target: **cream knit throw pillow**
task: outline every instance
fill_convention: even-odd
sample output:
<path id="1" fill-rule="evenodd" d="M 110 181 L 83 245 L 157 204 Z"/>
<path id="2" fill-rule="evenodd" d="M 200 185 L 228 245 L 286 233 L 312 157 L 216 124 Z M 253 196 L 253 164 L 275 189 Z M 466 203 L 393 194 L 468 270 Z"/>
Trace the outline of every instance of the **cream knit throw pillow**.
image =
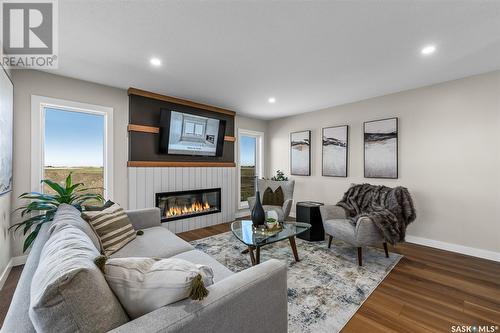
<path id="1" fill-rule="evenodd" d="M 194 264 L 185 260 L 172 258 L 165 259 L 132 257 L 130 258 L 115 258 L 107 259 L 104 265 L 98 263 L 99 259 L 96 259 L 96 263 L 103 268 L 106 281 L 130 317 L 134 319 L 161 307 L 181 300 L 190 297 L 194 299 L 203 299 L 208 293 L 205 287 L 213 284 L 213 270 L 207 266 Z"/>

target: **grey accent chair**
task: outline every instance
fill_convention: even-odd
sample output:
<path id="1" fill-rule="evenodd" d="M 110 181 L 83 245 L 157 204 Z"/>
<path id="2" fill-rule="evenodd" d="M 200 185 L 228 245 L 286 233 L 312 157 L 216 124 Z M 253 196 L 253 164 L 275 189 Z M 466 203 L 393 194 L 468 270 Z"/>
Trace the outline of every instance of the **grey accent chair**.
<path id="1" fill-rule="evenodd" d="M 376 245 L 382 243 L 384 248 L 386 257 L 389 257 L 388 247 L 381 233 L 372 220 L 366 217 L 362 217 L 357 220 L 355 225 L 348 219 L 345 211 L 342 207 L 334 205 L 327 205 L 319 207 L 325 232 L 329 236 L 328 245 L 329 249 L 334 238 L 345 242 L 357 247 L 358 253 L 358 262 L 359 266 L 362 266 L 362 248 L 366 246 Z"/>
<path id="2" fill-rule="evenodd" d="M 281 222 L 285 221 L 288 217 L 290 213 L 293 202 L 293 197 L 295 181 L 294 180 L 284 181 L 276 181 L 264 179 L 257 179 L 257 189 L 259 190 L 261 203 L 263 199 L 264 191 L 269 187 L 273 191 L 274 191 L 281 186 L 283 193 L 284 197 L 284 201 L 283 206 L 263 205 L 264 210 L 266 213 L 270 211 L 274 211 L 278 216 L 278 221 Z M 256 200 L 255 196 L 247 198 L 250 211 L 252 211 Z"/>

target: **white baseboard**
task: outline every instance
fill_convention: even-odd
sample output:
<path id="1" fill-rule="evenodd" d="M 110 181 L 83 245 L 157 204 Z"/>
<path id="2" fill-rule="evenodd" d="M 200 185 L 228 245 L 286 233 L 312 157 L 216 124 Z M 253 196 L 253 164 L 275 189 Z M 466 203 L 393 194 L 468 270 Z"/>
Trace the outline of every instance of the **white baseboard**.
<path id="1" fill-rule="evenodd" d="M 7 264 L 4 270 L 0 276 L 0 291 L 3 287 L 6 281 L 12 268 L 12 267 L 25 264 L 27 258 L 27 254 L 22 256 L 12 257 Z"/>
<path id="2" fill-rule="evenodd" d="M 463 254 L 490 260 L 500 262 L 500 253 L 492 251 L 481 249 L 474 248 L 456 244 L 439 241 L 420 237 L 407 235 L 406 238 L 406 242 L 427 246 L 444 250 Z"/>
<path id="3" fill-rule="evenodd" d="M 20 255 L 22 256 L 17 256 L 12 258 L 12 266 L 15 266 L 24 265 L 26 262 L 28 255 Z"/>
<path id="4" fill-rule="evenodd" d="M 2 288 L 6 281 L 13 266 L 12 264 L 13 258 L 11 258 L 7 264 L 5 268 L 0 277 L 0 291 Z"/>

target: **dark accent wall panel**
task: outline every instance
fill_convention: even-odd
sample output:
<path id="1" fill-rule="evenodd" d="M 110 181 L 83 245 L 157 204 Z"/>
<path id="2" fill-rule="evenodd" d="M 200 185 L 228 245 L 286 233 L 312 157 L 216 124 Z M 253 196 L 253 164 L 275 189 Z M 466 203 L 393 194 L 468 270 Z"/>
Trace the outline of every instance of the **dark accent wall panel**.
<path id="1" fill-rule="evenodd" d="M 215 118 L 226 121 L 226 136 L 234 136 L 235 131 L 234 124 L 234 116 L 202 109 L 159 100 L 137 95 L 129 95 L 129 123 L 132 124 L 158 127 L 160 120 L 160 109 L 165 109 L 197 115 Z M 183 161 L 207 162 L 211 161 L 224 162 L 234 162 L 234 146 L 235 142 L 224 141 L 223 155 L 219 157 L 159 154 L 159 134 L 136 132 L 129 132 L 129 161 Z"/>

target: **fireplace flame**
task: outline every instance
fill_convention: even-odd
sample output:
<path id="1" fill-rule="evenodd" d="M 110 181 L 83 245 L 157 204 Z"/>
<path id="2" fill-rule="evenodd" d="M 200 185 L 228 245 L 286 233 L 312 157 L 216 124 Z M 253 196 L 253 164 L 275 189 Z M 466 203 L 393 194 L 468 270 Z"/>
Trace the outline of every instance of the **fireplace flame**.
<path id="1" fill-rule="evenodd" d="M 167 217 L 171 217 L 176 216 L 202 212 L 207 211 L 211 209 L 211 207 L 208 203 L 208 202 L 203 203 L 197 202 L 195 202 L 189 206 L 183 206 L 173 207 L 169 208 L 166 214 Z"/>

